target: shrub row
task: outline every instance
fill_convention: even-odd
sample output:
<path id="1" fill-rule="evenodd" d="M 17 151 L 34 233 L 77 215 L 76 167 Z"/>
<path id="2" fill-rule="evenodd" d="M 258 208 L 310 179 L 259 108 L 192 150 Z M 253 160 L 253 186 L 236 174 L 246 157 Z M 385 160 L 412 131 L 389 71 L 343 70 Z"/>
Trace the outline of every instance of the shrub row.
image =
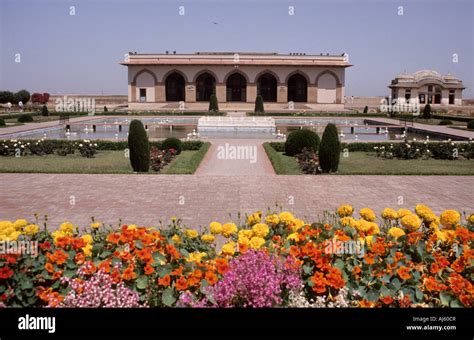
<path id="1" fill-rule="evenodd" d="M 307 117 L 379 117 L 387 118 L 387 114 L 377 113 L 348 113 L 326 112 L 247 112 L 247 116 L 284 116 Z"/>
<path id="2" fill-rule="evenodd" d="M 197 111 L 166 111 L 161 112 L 157 111 L 158 112 L 149 111 L 151 112 L 145 111 L 129 112 L 121 111 L 110 111 L 106 112 L 102 112 L 97 115 L 116 116 L 205 116 L 203 115 L 212 116 L 222 116 L 226 114 L 225 112 L 213 111 L 210 112 L 206 111 L 199 112 Z"/>
<path id="3" fill-rule="evenodd" d="M 128 148 L 128 141 L 113 141 L 97 140 L 93 140 L 90 142 L 97 145 L 97 150 L 121 151 Z M 61 149 L 75 144 L 78 141 L 71 140 L 47 139 L 48 143 L 55 149 Z M 204 142 L 200 141 L 182 141 L 182 150 L 199 150 Z M 150 147 L 155 147 L 162 150 L 162 141 L 149 141 Z M 23 144 L 29 143 L 33 144 L 39 141 L 36 139 L 20 139 Z"/>

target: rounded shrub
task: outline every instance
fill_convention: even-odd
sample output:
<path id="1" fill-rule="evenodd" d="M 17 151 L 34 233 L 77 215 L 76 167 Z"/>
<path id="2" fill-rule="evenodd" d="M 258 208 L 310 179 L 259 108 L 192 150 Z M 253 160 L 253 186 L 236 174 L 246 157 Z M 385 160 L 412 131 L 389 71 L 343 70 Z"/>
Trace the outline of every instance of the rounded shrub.
<path id="1" fill-rule="evenodd" d="M 131 166 L 135 172 L 148 172 L 150 164 L 150 151 L 148 137 L 144 127 L 140 120 L 132 120 L 129 127 L 128 145 L 130 157 Z"/>
<path id="2" fill-rule="evenodd" d="M 471 130 L 474 130 L 474 120 L 470 120 L 467 124 L 467 128 Z"/>
<path id="3" fill-rule="evenodd" d="M 18 117 L 17 121 L 21 123 L 33 122 L 34 121 L 33 117 L 29 114 L 23 114 Z"/>
<path id="4" fill-rule="evenodd" d="M 256 98 L 255 105 L 255 109 L 253 110 L 257 113 L 264 113 L 264 104 L 263 97 L 260 95 L 259 94 Z"/>
<path id="5" fill-rule="evenodd" d="M 0 126 L 5 126 L 6 124 L 3 118 L 0 118 Z"/>
<path id="6" fill-rule="evenodd" d="M 451 125 L 454 123 L 450 120 L 448 119 L 444 119 L 442 120 L 437 124 L 440 125 Z"/>
<path id="7" fill-rule="evenodd" d="M 338 135 L 337 127 L 333 124 L 328 124 L 324 130 L 321 142 L 319 149 L 319 156 L 320 166 L 323 172 L 336 172 L 338 168 L 340 156 L 341 146 Z"/>
<path id="8" fill-rule="evenodd" d="M 364 113 L 368 113 L 368 106 L 365 106 L 363 112 Z"/>
<path id="9" fill-rule="evenodd" d="M 183 148 L 183 144 L 182 141 L 177 138 L 172 137 L 165 139 L 162 143 L 162 149 L 165 150 L 174 149 L 178 155 L 179 154 L 180 154 Z"/>
<path id="10" fill-rule="evenodd" d="M 210 97 L 209 107 L 209 111 L 212 112 L 218 112 L 219 110 L 217 96 L 214 94 L 213 93 Z"/>
<path id="11" fill-rule="evenodd" d="M 313 150 L 317 152 L 320 143 L 320 139 L 318 135 L 314 132 L 310 130 L 306 129 L 302 129 L 293 131 L 289 134 L 285 143 L 285 153 L 290 156 L 298 155 L 305 148 Z"/>
<path id="12" fill-rule="evenodd" d="M 103 111 L 104 112 L 108 112 L 108 110 L 107 106 L 104 106 Z"/>

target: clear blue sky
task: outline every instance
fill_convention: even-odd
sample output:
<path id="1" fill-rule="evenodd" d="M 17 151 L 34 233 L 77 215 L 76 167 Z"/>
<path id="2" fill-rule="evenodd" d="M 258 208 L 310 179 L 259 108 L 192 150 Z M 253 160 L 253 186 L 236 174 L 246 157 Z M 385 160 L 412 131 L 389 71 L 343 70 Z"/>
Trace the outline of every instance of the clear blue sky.
<path id="1" fill-rule="evenodd" d="M 328 53 L 335 54 L 347 52 L 354 67 L 348 69 L 346 75 L 346 95 L 388 95 L 387 85 L 395 75 L 404 71 L 413 72 L 422 69 L 433 69 L 445 74 L 449 72 L 462 79 L 467 89 L 463 96 L 474 98 L 474 0 L 334 0 L 330 1 L 312 0 L 221 1 L 197 0 L 188 1 L 116 0 L 0 0 L 0 88 L 14 91 L 24 88 L 34 92 L 97 94 L 125 94 L 127 87 L 127 68 L 118 64 L 128 50 L 147 53 L 175 50 L 179 53 L 202 51 L 224 51 L 303 52 L 310 54 Z M 75 6 L 76 16 L 69 16 L 69 6 Z M 185 16 L 179 16 L 178 6 L 185 6 Z M 453 52 L 459 55 L 459 63 L 452 63 Z M 397 15 L 398 6 L 404 6 L 404 16 Z M 21 53 L 21 63 L 15 63 L 15 53 Z M 294 6 L 294 16 L 288 15 L 288 6 Z"/>

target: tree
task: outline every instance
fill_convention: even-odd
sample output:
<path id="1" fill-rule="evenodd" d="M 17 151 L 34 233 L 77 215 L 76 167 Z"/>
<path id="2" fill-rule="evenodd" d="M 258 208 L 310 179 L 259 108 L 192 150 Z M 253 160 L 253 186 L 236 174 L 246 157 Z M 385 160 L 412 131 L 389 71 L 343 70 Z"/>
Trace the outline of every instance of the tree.
<path id="1" fill-rule="evenodd" d="M 365 106 L 363 112 L 364 113 L 368 113 L 368 106 Z"/>
<path id="2" fill-rule="evenodd" d="M 213 93 L 210 97 L 209 108 L 209 112 L 218 112 L 219 110 L 217 96 L 214 94 Z"/>
<path id="3" fill-rule="evenodd" d="M 30 99 L 30 93 L 26 90 L 23 89 L 23 90 L 18 91 L 15 95 L 17 103 L 20 101 L 24 104 L 26 104 Z"/>
<path id="4" fill-rule="evenodd" d="M 31 100 L 33 104 L 39 103 L 40 104 L 44 104 L 44 99 L 42 94 L 38 93 L 33 93 L 31 96 Z"/>
<path id="5" fill-rule="evenodd" d="M 148 137 L 144 127 L 140 120 L 132 120 L 129 127 L 128 145 L 129 149 L 130 159 L 131 165 L 134 171 L 139 172 L 148 172 L 150 164 L 150 153 Z"/>
<path id="6" fill-rule="evenodd" d="M 4 104 L 5 103 L 9 103 L 7 102 L 13 103 L 15 98 L 13 93 L 9 91 L 1 91 L 0 94 L 0 103 Z"/>
<path id="7" fill-rule="evenodd" d="M 257 113 L 264 113 L 264 104 L 263 97 L 260 95 L 259 94 L 256 98 L 255 105 L 255 110 L 253 110 Z"/>
<path id="8" fill-rule="evenodd" d="M 321 168 L 323 172 L 336 172 L 338 168 L 340 156 L 340 151 L 341 146 L 339 140 L 337 128 L 334 124 L 330 123 L 326 127 L 324 131 L 319 149 L 319 159 Z"/>
<path id="9" fill-rule="evenodd" d="M 285 153 L 289 156 L 293 156 L 301 153 L 304 148 L 310 149 L 317 152 L 320 143 L 320 139 L 318 135 L 314 132 L 310 130 L 306 129 L 297 130 L 293 131 L 289 134 L 285 143 Z"/>
<path id="10" fill-rule="evenodd" d="M 47 107 L 48 106 L 44 105 L 42 107 L 42 116 L 49 116 L 49 112 Z"/>
<path id="11" fill-rule="evenodd" d="M 430 119 L 431 117 L 431 108 L 430 104 L 429 104 L 425 105 L 425 106 L 423 110 L 423 118 L 426 119 Z"/>

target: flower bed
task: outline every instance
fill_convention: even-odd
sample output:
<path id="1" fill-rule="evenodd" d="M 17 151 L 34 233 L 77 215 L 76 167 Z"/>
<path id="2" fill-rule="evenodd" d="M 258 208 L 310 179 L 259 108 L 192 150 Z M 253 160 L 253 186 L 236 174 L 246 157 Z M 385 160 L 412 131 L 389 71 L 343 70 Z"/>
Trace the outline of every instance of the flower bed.
<path id="1" fill-rule="evenodd" d="M 173 218 L 167 227 L 159 229 L 129 225 L 115 229 L 95 221 L 81 229 L 68 222 L 63 223 L 53 232 L 25 220 L 0 222 L 0 244 L 25 244 L 38 251 L 32 254 L 24 251 L 0 255 L 0 305 L 11 307 L 25 306 L 46 307 L 150 307 L 177 306 L 210 307 L 429 307 L 472 307 L 474 300 L 472 278 L 474 214 L 463 217 L 455 210 L 446 210 L 438 217 L 426 206 L 418 204 L 414 210 L 385 208 L 378 217 L 369 207 L 359 210 L 360 218 L 354 217 L 352 206 L 343 205 L 333 214 L 325 214 L 323 220 L 309 224 L 287 212 L 263 214 L 259 211 L 249 216 L 242 225 L 214 222 L 200 231 L 184 228 L 180 220 Z"/>

